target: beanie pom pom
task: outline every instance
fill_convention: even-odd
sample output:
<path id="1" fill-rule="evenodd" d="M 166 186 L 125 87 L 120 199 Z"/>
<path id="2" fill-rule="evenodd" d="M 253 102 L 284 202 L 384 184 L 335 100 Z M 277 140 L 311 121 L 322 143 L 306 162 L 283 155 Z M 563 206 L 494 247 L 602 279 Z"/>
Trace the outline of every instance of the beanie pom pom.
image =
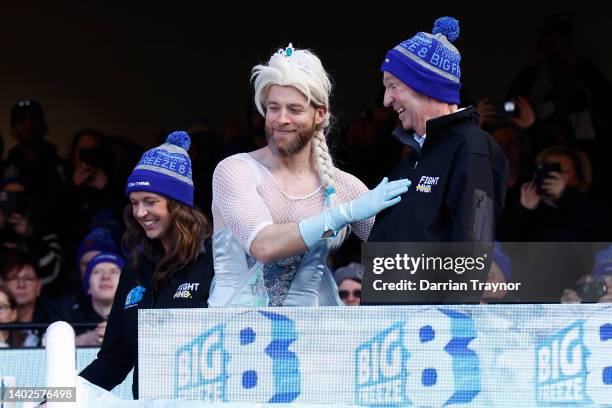
<path id="1" fill-rule="evenodd" d="M 191 145 L 191 141 L 189 136 L 187 132 L 183 131 L 175 131 L 168 135 L 165 143 L 176 145 L 182 148 L 187 151 Z"/>
<path id="2" fill-rule="evenodd" d="M 458 20 L 451 17 L 446 16 L 438 18 L 434 23 L 434 26 L 432 32 L 434 35 L 439 33 L 444 35 L 449 41 L 453 42 L 458 38 L 460 33 L 459 24 Z"/>

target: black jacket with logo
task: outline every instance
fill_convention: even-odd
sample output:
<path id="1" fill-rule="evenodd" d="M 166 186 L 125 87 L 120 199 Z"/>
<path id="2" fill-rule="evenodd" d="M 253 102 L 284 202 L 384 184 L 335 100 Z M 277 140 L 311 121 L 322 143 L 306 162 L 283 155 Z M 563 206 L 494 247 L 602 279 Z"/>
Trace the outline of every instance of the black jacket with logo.
<path id="1" fill-rule="evenodd" d="M 370 242 L 425 242 L 474 241 L 489 242 L 493 240 L 495 219 L 503 208 L 507 183 L 507 160 L 498 144 L 485 132 L 478 127 L 475 109 L 471 107 L 427 122 L 427 134 L 422 150 L 417 142 L 400 127 L 393 132 L 413 148 L 409 156 L 403 160 L 391 174 L 390 179 L 407 178 L 413 182 L 407 193 L 403 195 L 400 203 L 378 214 L 369 238 Z"/>
<path id="2" fill-rule="evenodd" d="M 121 275 L 106 329 L 103 343 L 96 359 L 80 373 L 80 376 L 97 385 L 108 390 L 112 389 L 123 381 L 131 369 L 134 368 L 133 383 L 133 396 L 138 399 L 138 335 L 137 331 L 138 321 L 138 309 L 189 308 L 206 308 L 213 271 L 212 249 L 208 241 L 194 263 L 174 273 L 171 278 L 162 283 L 161 289 L 157 291 L 151 290 L 152 276 L 155 266 L 153 262 L 142 256 L 136 271 L 129 262 Z M 182 288 L 178 288 L 184 284 L 193 284 Z"/>
<path id="3" fill-rule="evenodd" d="M 422 149 L 412 136 L 400 127 L 393 132 L 395 136 L 413 149 L 390 175 L 389 180 L 404 178 L 411 180 L 412 184 L 399 203 L 378 214 L 368 242 L 493 242 L 495 234 L 495 221 L 503 208 L 507 183 L 508 166 L 506 158 L 498 144 L 485 132 L 478 127 L 478 117 L 473 106 L 448 115 L 430 120 L 426 124 L 426 136 Z"/>

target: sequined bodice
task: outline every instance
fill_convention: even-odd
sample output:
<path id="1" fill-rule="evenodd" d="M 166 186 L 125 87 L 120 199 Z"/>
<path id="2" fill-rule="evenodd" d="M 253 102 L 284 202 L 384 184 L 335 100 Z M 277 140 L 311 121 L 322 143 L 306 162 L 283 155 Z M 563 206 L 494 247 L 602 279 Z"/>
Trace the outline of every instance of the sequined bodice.
<path id="1" fill-rule="evenodd" d="M 263 272 L 264 282 L 269 298 L 269 306 L 276 307 L 284 306 L 283 305 L 295 276 L 305 255 L 297 255 L 275 261 L 269 262 L 263 266 Z M 254 257 L 247 255 L 247 263 L 250 269 L 254 265 L 256 261 Z"/>

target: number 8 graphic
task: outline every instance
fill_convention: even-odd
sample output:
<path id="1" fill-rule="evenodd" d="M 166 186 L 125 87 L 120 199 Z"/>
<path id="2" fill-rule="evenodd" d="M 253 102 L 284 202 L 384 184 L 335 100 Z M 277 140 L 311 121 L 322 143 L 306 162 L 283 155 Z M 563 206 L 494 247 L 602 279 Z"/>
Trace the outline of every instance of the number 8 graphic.
<path id="1" fill-rule="evenodd" d="M 478 359 L 475 353 L 468 348 L 468 343 L 476 337 L 475 330 L 472 319 L 467 315 L 449 310 L 442 310 L 430 309 L 423 313 L 419 313 L 407 320 L 405 333 L 406 337 L 406 347 L 409 354 L 407 368 L 408 373 L 407 384 L 407 397 L 415 406 L 441 406 L 469 402 L 480 392 L 480 377 Z"/>
<path id="2" fill-rule="evenodd" d="M 296 355 L 289 350 L 290 345 L 298 338 L 293 321 L 284 316 L 275 313 L 260 311 L 243 313 L 228 323 L 226 327 L 227 348 L 229 353 L 227 398 L 229 402 L 258 402 L 263 403 L 292 402 L 300 393 L 300 381 L 299 362 Z"/>
<path id="3" fill-rule="evenodd" d="M 585 337 L 584 342 L 589 352 L 586 363 L 587 369 L 587 382 L 586 389 L 588 395 L 594 403 L 603 405 L 610 404 L 612 400 L 612 318 L 610 314 L 612 308 L 607 308 L 590 317 L 585 323 L 584 328 Z"/>

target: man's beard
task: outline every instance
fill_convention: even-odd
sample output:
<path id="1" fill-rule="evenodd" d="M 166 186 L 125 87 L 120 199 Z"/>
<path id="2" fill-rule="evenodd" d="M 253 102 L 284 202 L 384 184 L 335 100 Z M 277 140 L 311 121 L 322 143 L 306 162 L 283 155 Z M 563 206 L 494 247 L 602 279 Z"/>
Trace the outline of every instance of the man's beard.
<path id="1" fill-rule="evenodd" d="M 314 125 L 308 129 L 298 130 L 296 135 L 283 146 L 277 145 L 274 137 L 273 128 L 266 126 L 265 130 L 266 138 L 269 147 L 273 154 L 284 157 L 287 157 L 295 154 L 301 151 L 313 137 L 315 133 L 315 127 Z"/>

